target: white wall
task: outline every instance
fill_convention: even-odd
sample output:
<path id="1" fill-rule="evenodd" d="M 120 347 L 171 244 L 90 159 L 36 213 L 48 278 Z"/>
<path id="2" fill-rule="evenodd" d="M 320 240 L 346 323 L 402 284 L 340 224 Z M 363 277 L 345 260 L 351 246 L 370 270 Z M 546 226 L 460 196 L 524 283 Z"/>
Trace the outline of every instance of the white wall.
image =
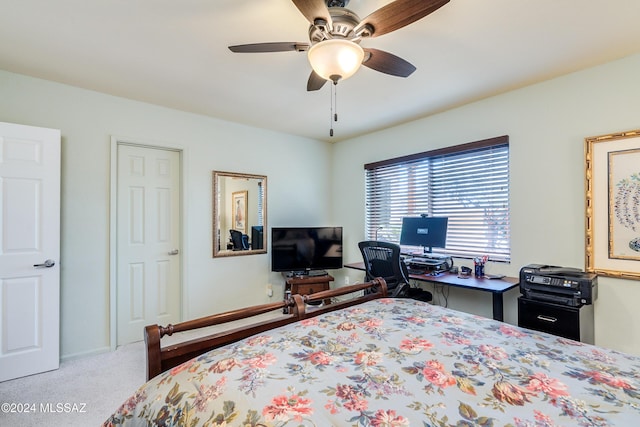
<path id="1" fill-rule="evenodd" d="M 488 266 L 489 272 L 501 272 L 515 276 L 522 265 L 536 262 L 584 268 L 584 137 L 640 128 L 640 54 L 618 61 L 518 90 L 398 127 L 333 145 L 253 128 L 0 71 L 0 121 L 62 129 L 63 141 L 61 286 L 62 290 L 61 349 L 64 358 L 109 349 L 109 147 L 111 135 L 185 148 L 185 177 L 187 181 L 185 231 L 187 319 L 252 303 L 266 302 L 265 286 L 272 283 L 275 298 L 283 292 L 281 276 L 270 272 L 268 255 L 211 259 L 211 171 L 215 169 L 268 175 L 268 226 L 303 225 L 343 225 L 345 229 L 345 262 L 360 261 L 356 243 L 364 237 L 364 163 L 505 134 L 511 137 L 512 264 Z M 636 281 L 600 278 L 600 295 L 596 305 L 596 344 L 640 355 L 640 329 L 629 327 L 640 321 L 636 303 L 640 298 L 640 284 Z M 490 295 L 452 289 L 449 306 L 488 316 L 492 313 Z M 519 292 L 513 291 L 506 296 L 506 321 L 517 323 L 516 299 Z M 345 274 L 353 282 L 362 278 L 361 274 L 345 269 L 335 272 L 337 285 L 343 283 Z"/>
<path id="2" fill-rule="evenodd" d="M 257 129 L 14 74 L 0 71 L 0 121 L 61 129 L 62 133 L 61 316 L 61 351 L 63 357 L 72 357 L 108 349 L 110 320 L 109 281 L 109 231 L 110 139 L 113 135 L 131 140 L 180 147 L 185 150 L 186 205 L 184 254 L 187 300 L 185 318 L 192 318 L 247 305 L 267 302 L 266 285 L 272 282 L 275 299 L 282 293 L 282 278 L 271 272 L 268 255 L 258 255 L 212 259 L 211 197 L 212 169 L 267 175 L 268 226 L 326 224 L 329 217 L 329 182 L 331 145 L 321 142 Z"/>
<path id="3" fill-rule="evenodd" d="M 399 156 L 504 135 L 510 136 L 510 178 L 512 260 L 510 264 L 489 266 L 489 272 L 501 272 L 516 278 L 522 265 L 537 263 L 584 268 L 584 226 L 585 210 L 584 137 L 599 135 L 640 128 L 640 54 L 501 95 L 390 129 L 336 144 L 333 153 L 334 181 L 334 221 L 345 226 L 346 241 L 345 262 L 360 261 L 356 243 L 364 237 L 364 164 Z M 595 322 L 596 344 L 640 355 L 640 329 L 630 326 L 640 324 L 640 310 L 636 309 L 640 296 L 640 282 L 599 277 L 599 298 L 595 304 Z M 452 289 L 448 306 L 487 316 L 492 315 L 490 294 Z M 505 297 L 505 319 L 511 323 L 517 323 L 517 291 L 512 291 Z M 362 277 L 358 274 L 348 273 L 354 281 Z"/>

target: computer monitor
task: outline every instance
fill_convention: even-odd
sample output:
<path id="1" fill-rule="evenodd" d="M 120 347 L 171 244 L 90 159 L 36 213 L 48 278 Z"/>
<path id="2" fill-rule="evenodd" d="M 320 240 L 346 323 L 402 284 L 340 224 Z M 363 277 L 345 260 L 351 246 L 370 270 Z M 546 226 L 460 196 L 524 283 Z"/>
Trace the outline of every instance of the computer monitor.
<path id="1" fill-rule="evenodd" d="M 431 252 L 434 247 L 443 249 L 446 245 L 446 241 L 448 217 L 429 217 L 424 215 L 419 217 L 403 217 L 400 241 L 400 245 L 415 246 L 422 246 L 425 253 Z"/>
<path id="2" fill-rule="evenodd" d="M 251 248 L 254 250 L 264 249 L 263 246 L 264 237 L 263 230 L 263 226 L 252 226 L 251 229 Z"/>

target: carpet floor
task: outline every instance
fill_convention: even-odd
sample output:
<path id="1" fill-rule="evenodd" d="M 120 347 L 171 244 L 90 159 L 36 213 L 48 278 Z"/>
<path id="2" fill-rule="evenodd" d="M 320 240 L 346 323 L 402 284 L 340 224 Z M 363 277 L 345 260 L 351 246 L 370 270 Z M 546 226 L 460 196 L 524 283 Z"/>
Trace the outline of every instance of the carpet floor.
<path id="1" fill-rule="evenodd" d="M 0 426 L 17 426 L 24 427 L 39 426 L 98 427 L 140 386 L 145 382 L 145 355 L 143 341 L 119 347 L 116 351 L 62 362 L 58 370 L 8 381 L 0 382 L 0 403 L 3 407 L 0 411 Z M 17 411 L 7 413 L 7 408 Z"/>

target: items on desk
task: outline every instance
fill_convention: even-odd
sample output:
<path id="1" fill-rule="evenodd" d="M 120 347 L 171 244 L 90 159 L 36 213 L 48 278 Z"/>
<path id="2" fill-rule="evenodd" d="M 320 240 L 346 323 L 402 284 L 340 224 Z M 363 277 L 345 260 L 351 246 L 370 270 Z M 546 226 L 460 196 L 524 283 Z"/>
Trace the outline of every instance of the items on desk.
<path id="1" fill-rule="evenodd" d="M 483 278 L 484 276 L 485 263 L 486 263 L 488 259 L 487 255 L 482 257 L 475 257 L 474 260 L 474 265 L 475 277 L 478 278 Z"/>
<path id="2" fill-rule="evenodd" d="M 459 268 L 458 277 L 461 278 L 465 279 L 470 277 L 472 272 L 471 268 L 464 266 L 462 266 Z"/>

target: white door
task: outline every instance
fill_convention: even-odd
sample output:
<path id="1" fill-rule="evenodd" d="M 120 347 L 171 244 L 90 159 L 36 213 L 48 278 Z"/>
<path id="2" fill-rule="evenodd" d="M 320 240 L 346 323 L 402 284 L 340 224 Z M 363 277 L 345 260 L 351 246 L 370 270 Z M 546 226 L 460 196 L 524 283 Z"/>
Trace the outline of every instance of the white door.
<path id="1" fill-rule="evenodd" d="M 117 149 L 117 267 L 117 346 L 143 340 L 143 330 L 146 325 L 157 323 L 162 325 L 178 322 L 180 318 L 181 297 L 180 214 L 180 154 L 175 151 L 120 144 Z"/>
<path id="2" fill-rule="evenodd" d="M 59 342 L 60 306 L 59 302 L 60 204 L 60 131 L 0 122 L 0 360 L 0 381 L 16 378 L 59 368 Z"/>

